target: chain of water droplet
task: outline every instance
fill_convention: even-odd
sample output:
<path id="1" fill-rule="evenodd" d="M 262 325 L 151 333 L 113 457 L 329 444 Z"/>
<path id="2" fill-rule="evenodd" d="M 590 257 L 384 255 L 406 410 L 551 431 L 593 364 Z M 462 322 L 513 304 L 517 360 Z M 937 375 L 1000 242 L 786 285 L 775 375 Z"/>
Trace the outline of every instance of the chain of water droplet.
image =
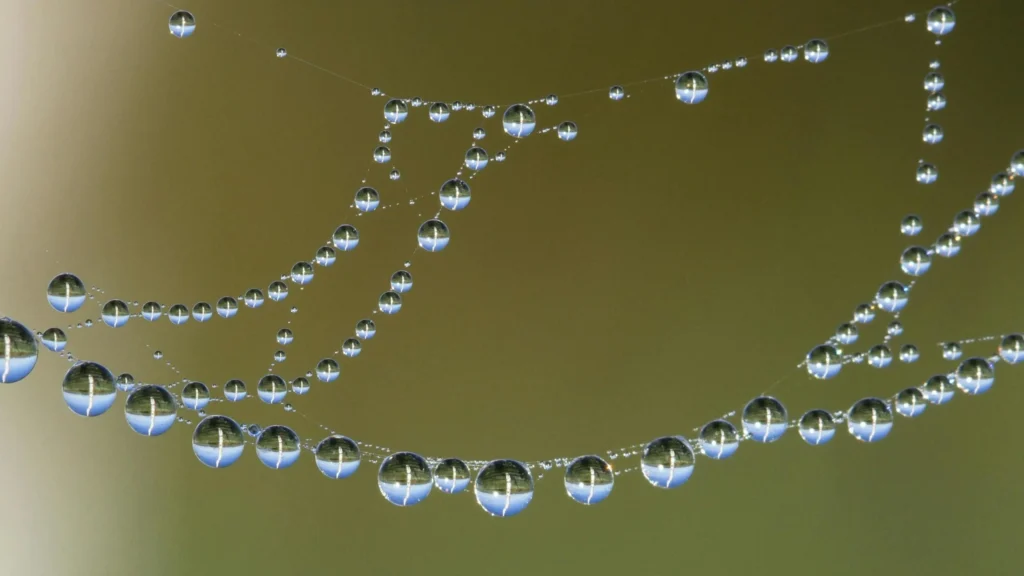
<path id="1" fill-rule="evenodd" d="M 644 444 L 637 444 L 632 446 L 631 446 L 613 453 L 613 451 L 609 451 L 610 458 L 614 459 L 622 453 L 633 453 Z M 382 456 L 390 451 L 385 448 L 381 448 L 384 452 L 378 454 L 372 450 L 365 451 L 368 457 Z M 559 458 L 549 462 L 554 462 L 555 466 L 566 463 L 571 459 L 565 458 Z M 469 461 L 470 464 L 477 466 L 482 465 L 485 461 Z M 856 355 L 849 355 L 849 361 L 855 363 Z M 541 467 L 546 469 L 545 462 L 538 462 L 533 464 L 541 466 Z M 999 358 L 998 355 L 991 360 L 993 362 L 998 362 Z M 749 439 L 749 435 L 745 435 L 743 439 Z M 841 413 L 837 418 L 841 418 L 843 417 Z M 300 413 L 300 415 L 306 417 L 305 414 Z M 290 411 L 295 411 L 293 407 Z M 795 426 L 795 422 L 790 424 Z M 312 448 L 311 446 L 307 446 L 307 448 Z M 461 169 L 458 173 L 461 174 Z M 985 338 L 991 338 L 990 336 Z M 70 353 L 68 353 L 69 357 Z"/>

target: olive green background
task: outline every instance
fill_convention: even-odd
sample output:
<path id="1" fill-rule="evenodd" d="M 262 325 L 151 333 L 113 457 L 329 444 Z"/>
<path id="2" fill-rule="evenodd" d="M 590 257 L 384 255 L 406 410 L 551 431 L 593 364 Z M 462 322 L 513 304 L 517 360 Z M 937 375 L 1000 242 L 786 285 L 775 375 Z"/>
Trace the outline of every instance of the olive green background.
<path id="1" fill-rule="evenodd" d="M 914 290 L 900 340 L 921 346 L 922 361 L 881 371 L 853 365 L 832 381 L 814 382 L 794 367 L 885 280 L 900 279 L 898 220 L 914 211 L 926 222 L 920 243 L 931 242 L 1024 144 L 1016 54 L 1022 50 L 1017 2 L 992 0 L 957 4 L 958 28 L 940 48 L 924 30 L 925 3 L 903 0 L 847 2 L 373 2 L 192 0 L 199 27 L 192 39 L 172 39 L 165 26 L 172 8 L 144 0 L 7 0 L 0 49 L 0 241 L 5 275 L 0 310 L 36 330 L 69 323 L 46 305 L 43 287 L 54 274 L 71 270 L 112 298 L 190 305 L 266 285 L 315 251 L 343 221 L 359 226 L 362 244 L 285 301 L 204 325 L 132 322 L 117 332 L 101 325 L 69 332 L 69 350 L 149 383 L 176 378 L 150 355 L 157 348 L 187 377 L 221 385 L 234 376 L 253 387 L 272 359 L 275 332 L 289 321 L 296 337 L 279 372 L 292 378 L 338 347 L 413 250 L 416 226 L 436 211 L 434 191 L 458 166 L 480 112 L 460 113 L 439 127 L 414 108 L 391 145 L 402 180 L 387 181 L 387 167 L 371 166 L 368 179 L 394 207 L 358 219 L 347 206 L 368 167 L 385 100 L 295 58 L 275 59 L 276 46 L 334 73 L 405 97 L 507 104 L 553 92 L 564 95 L 557 107 L 535 106 L 541 127 L 575 119 L 581 129 L 574 143 L 535 133 L 474 179 L 469 209 L 445 216 L 453 241 L 443 253 L 412 255 L 415 284 L 400 315 L 377 319 L 380 331 L 336 381 L 293 401 L 307 418 L 255 402 L 213 406 L 244 423 L 289 424 L 303 437 L 320 438 L 319 422 L 359 440 L 430 455 L 531 460 L 596 453 L 670 434 L 686 434 L 770 388 L 795 415 L 815 406 L 839 411 L 864 396 L 890 394 L 953 367 L 939 358 L 936 341 L 1022 330 L 1020 247 L 1024 213 L 1015 194 L 952 261 L 939 261 Z M 730 462 L 699 461 L 690 483 L 671 492 L 652 488 L 637 473 L 620 476 L 610 500 L 588 509 L 567 499 L 556 470 L 539 482 L 532 506 L 515 519 L 491 519 L 466 495 L 433 495 L 409 510 L 389 505 L 375 487 L 375 466 L 367 462 L 350 480 L 330 481 L 317 472 L 308 453 L 291 470 L 269 471 L 248 451 L 231 469 L 208 470 L 192 455 L 187 425 L 158 438 L 141 438 L 126 427 L 120 405 L 91 421 L 69 413 L 58 389 L 67 364 L 46 351 L 30 379 L 1 389 L 0 573 L 16 575 L 343 574 L 907 574 L 1018 574 L 1022 462 L 1015 443 L 1024 376 L 1002 364 L 992 392 L 930 410 L 877 445 L 856 444 L 845 434 L 815 450 L 791 433 L 775 446 L 745 444 Z M 633 87 L 623 103 L 607 100 L 606 86 L 676 73 L 743 55 L 752 65 L 712 76 L 708 101 L 692 108 L 676 102 L 668 81 Z M 910 10 L 922 18 L 832 40 L 827 63 L 763 64 L 762 51 L 896 19 Z M 946 130 L 946 142 L 926 150 L 921 143 L 927 62 L 941 56 L 950 107 L 934 116 Z M 914 163 L 923 155 L 941 170 L 937 185 L 916 185 Z M 482 145 L 492 153 L 509 141 L 494 118 Z M 858 350 L 882 339 L 884 313 L 862 335 Z M 991 343 L 968 348 L 968 354 L 993 354 Z M 73 321 L 98 316 L 92 302 Z"/>

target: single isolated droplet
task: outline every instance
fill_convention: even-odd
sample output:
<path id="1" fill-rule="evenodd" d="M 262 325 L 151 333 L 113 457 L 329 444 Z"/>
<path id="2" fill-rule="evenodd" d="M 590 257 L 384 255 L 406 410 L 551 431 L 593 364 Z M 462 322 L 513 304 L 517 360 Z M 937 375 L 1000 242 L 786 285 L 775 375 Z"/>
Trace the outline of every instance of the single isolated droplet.
<path id="1" fill-rule="evenodd" d="M 193 15 L 189 11 L 180 10 L 173 13 L 170 17 L 168 23 L 170 33 L 174 36 L 181 39 L 189 37 L 194 33 L 196 25 L 196 21 Z"/>

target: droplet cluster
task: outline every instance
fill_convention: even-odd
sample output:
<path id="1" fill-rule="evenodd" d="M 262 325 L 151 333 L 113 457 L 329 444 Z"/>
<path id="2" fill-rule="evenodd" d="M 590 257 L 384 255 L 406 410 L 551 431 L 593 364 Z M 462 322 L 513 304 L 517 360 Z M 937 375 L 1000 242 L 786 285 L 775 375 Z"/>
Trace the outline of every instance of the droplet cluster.
<path id="1" fill-rule="evenodd" d="M 100 363 L 79 360 L 67 349 L 72 326 L 35 333 L 14 319 L 0 318 L 0 383 L 16 383 L 28 377 L 38 361 L 38 343 L 73 363 L 62 383 L 63 400 L 72 412 L 87 419 L 104 415 L 122 395 L 128 428 L 143 436 L 160 436 L 197 414 L 191 441 L 196 459 L 210 468 L 225 468 L 242 458 L 248 445 L 262 464 L 274 471 L 296 465 L 306 450 L 323 477 L 339 481 L 356 473 L 364 459 L 378 464 L 378 488 L 386 501 L 403 508 L 424 501 L 435 487 L 444 494 L 461 494 L 471 486 L 479 507 L 494 517 L 514 516 L 528 507 L 544 471 L 560 468 L 568 497 L 583 505 L 596 505 L 609 497 L 619 474 L 636 471 L 657 489 L 676 489 L 689 481 L 701 456 L 713 461 L 733 458 L 743 443 L 770 444 L 783 439 L 792 428 L 808 446 L 828 445 L 843 427 L 856 440 L 870 444 L 888 437 L 898 416 L 909 419 L 921 416 L 929 406 L 947 404 L 956 394 L 977 395 L 992 389 L 997 364 L 1017 365 L 1024 360 L 1024 335 L 1010 334 L 941 344 L 941 357 L 959 364 L 949 373 L 934 374 L 887 397 L 867 397 L 841 409 L 813 409 L 799 415 L 790 414 L 782 400 L 766 393 L 750 400 L 739 412 L 709 421 L 692 435 L 669 435 L 603 453 L 536 461 L 440 458 L 358 442 L 321 425 L 329 434 L 314 441 L 303 439 L 291 426 L 244 424 L 227 415 L 206 413 L 213 408 L 254 399 L 300 415 L 300 398 L 342 377 L 342 362 L 357 359 L 377 333 L 377 323 L 369 317 L 355 320 L 351 334 L 307 371 L 289 380 L 274 371 L 289 358 L 286 350 L 296 339 L 295 331 L 286 325 L 275 332 L 276 349 L 269 369 L 251 388 L 240 378 L 219 385 L 184 379 L 168 384 L 143 384 L 127 373 L 116 375 Z M 922 351 L 914 344 L 893 345 L 905 330 L 899 314 L 909 305 L 915 284 L 935 265 L 958 254 L 964 241 L 977 234 L 1014 190 L 1016 178 L 1024 176 L 1024 152 L 1011 153 L 1009 162 L 930 244 L 908 246 L 897 258 L 905 278 L 887 280 L 824 340 L 810 348 L 798 366 L 814 380 L 836 379 L 848 365 L 865 364 L 876 369 L 917 361 Z M 453 115 L 477 112 L 484 121 L 497 117 L 508 143 L 488 151 L 483 146 L 494 138 L 485 127 L 476 127 L 455 173 L 436 186 L 437 213 L 418 226 L 414 254 L 444 252 L 454 233 L 440 215 L 465 211 L 470 205 L 473 179 L 493 163 L 504 163 L 512 147 L 534 135 L 553 134 L 562 142 L 576 141 L 581 127 L 573 120 L 562 120 L 542 128 L 538 119 L 570 97 L 554 95 L 504 105 L 398 97 L 350 80 L 385 102 L 378 112 L 386 122 L 367 158 L 369 165 L 392 165 L 395 133 L 423 107 L 431 124 L 445 124 Z M 236 296 L 225 295 L 192 304 L 101 298 L 98 315 L 103 325 L 114 329 L 166 320 L 174 325 L 233 318 L 243 310 L 256 311 L 269 301 L 283 303 L 292 291 L 315 286 L 317 277 L 361 244 L 356 225 L 341 222 L 327 240 L 279 277 Z M 690 107 L 706 102 L 715 73 L 748 67 L 747 57 L 737 57 L 697 69 L 640 82 L 665 82 L 681 106 Z M 947 107 L 941 63 L 930 61 L 924 76 L 922 145 L 925 153 L 946 141 L 940 115 Z M 81 277 L 69 272 L 50 279 L 45 296 L 56 313 L 74 314 L 103 290 L 88 290 Z M 826 62 L 832 51 L 826 40 L 816 39 L 763 52 L 760 65 L 789 65 L 801 60 L 815 66 Z M 391 275 L 385 288 L 377 297 L 375 314 L 396 315 L 403 310 L 403 299 L 416 285 L 408 260 Z M 365 177 L 352 194 L 353 218 L 392 207 Z M 956 28 L 956 17 L 951 7 L 938 6 L 925 15 L 926 28 L 940 44 Z M 859 343 L 862 328 L 881 314 L 889 316 L 884 339 L 855 352 L 847 349 Z M 197 19 L 188 11 L 176 10 L 167 24 L 172 37 L 185 40 L 197 32 Z M 922 157 L 915 169 L 915 181 L 930 186 L 939 181 L 939 167 Z M 576 94 L 605 93 L 612 107 L 632 97 L 628 83 Z M 926 225 L 918 215 L 903 215 L 898 230 L 909 239 L 919 237 Z M 962 358 L 964 345 L 998 340 L 996 353 Z M 286 62 L 294 57 L 281 46 L 273 54 Z M 397 167 L 391 167 L 387 179 L 395 181 L 405 176 Z M 632 459 L 620 469 L 613 468 L 612 461 Z M 164 360 L 161 350 L 152 350 L 153 359 Z M 918 16 L 910 13 L 902 20 L 915 23 Z"/>

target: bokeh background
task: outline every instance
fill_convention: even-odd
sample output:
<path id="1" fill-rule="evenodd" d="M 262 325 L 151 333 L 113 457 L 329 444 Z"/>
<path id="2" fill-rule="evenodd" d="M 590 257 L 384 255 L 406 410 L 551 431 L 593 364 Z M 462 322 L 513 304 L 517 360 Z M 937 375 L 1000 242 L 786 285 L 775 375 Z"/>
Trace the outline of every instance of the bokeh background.
<path id="1" fill-rule="evenodd" d="M 198 32 L 184 41 L 167 34 L 171 6 L 144 0 L 4 0 L 7 28 L 0 38 L 0 243 L 5 273 L 0 311 L 37 330 L 69 324 L 45 304 L 44 286 L 55 273 L 72 270 L 109 297 L 190 305 L 266 285 L 312 253 L 345 220 L 359 226 L 363 244 L 286 301 L 205 325 L 131 322 L 123 329 L 71 329 L 69 350 L 150 383 L 175 379 L 150 353 L 159 348 L 185 376 L 213 384 L 240 377 L 253 389 L 277 348 L 272 335 L 290 321 L 297 338 L 279 372 L 293 378 L 340 345 L 414 249 L 416 227 L 436 211 L 434 196 L 408 206 L 452 176 L 476 126 L 486 126 L 489 151 L 505 146 L 499 120 L 461 112 L 439 127 L 420 108 L 394 130 L 393 161 L 404 177 L 390 183 L 386 167 L 372 166 L 367 178 L 394 207 L 357 219 L 348 206 L 368 167 L 385 103 L 337 74 L 405 97 L 507 104 L 553 92 L 564 96 L 556 107 L 536 106 L 540 126 L 575 120 L 581 136 L 567 145 L 550 134 L 531 136 L 474 180 L 471 207 L 446 217 L 454 238 L 445 252 L 412 256 L 415 285 L 400 315 L 377 319 L 380 331 L 337 382 L 292 400 L 307 418 L 255 402 L 212 406 L 244 423 L 289 424 L 302 436 L 323 436 L 320 422 L 356 439 L 436 456 L 536 459 L 597 453 L 669 434 L 686 434 L 770 388 L 795 415 L 815 406 L 839 410 L 865 396 L 890 394 L 953 367 L 938 355 L 937 341 L 1022 330 L 1020 244 L 1024 213 L 1013 195 L 953 261 L 939 261 L 914 290 L 900 341 L 919 344 L 923 360 L 882 370 L 851 366 L 833 381 L 813 382 L 794 366 L 885 281 L 899 278 L 899 218 L 913 211 L 924 218 L 923 243 L 933 240 L 1022 146 L 1021 76 L 1011 63 L 1022 48 L 1018 5 L 1010 0 L 957 3 L 957 30 L 938 48 L 923 27 L 928 4 L 910 0 L 746 2 L 330 2 L 191 0 Z M 793 433 L 772 446 L 745 444 L 730 462 L 699 461 L 691 482 L 671 492 L 652 488 L 637 474 L 620 476 L 610 500 L 590 509 L 568 500 L 556 470 L 539 482 L 532 506 L 515 519 L 491 519 L 465 494 L 453 498 L 437 492 L 410 510 L 389 505 L 378 493 L 372 463 L 342 482 L 321 477 L 307 453 L 292 470 L 268 471 L 251 452 L 229 469 L 208 470 L 192 455 L 187 425 L 156 439 L 132 434 L 118 408 L 89 421 L 69 413 L 59 391 L 67 363 L 41 349 L 43 358 L 28 380 L 1 389 L 0 573 L 16 575 L 341 574 L 797 574 L 1019 574 L 1022 464 L 1014 444 L 1023 375 L 1002 364 L 992 392 L 929 410 L 917 421 L 899 420 L 891 436 L 877 445 L 858 444 L 844 434 L 824 448 L 809 448 Z M 607 100 L 606 86 L 679 72 L 743 55 L 752 65 L 712 76 L 709 100 L 694 108 L 677 103 L 669 81 L 634 86 L 623 103 Z M 927 64 L 940 58 L 949 108 L 934 115 L 946 130 L 946 142 L 926 150 L 921 143 Z M 762 64 L 763 50 L 828 37 L 833 53 L 825 64 Z M 921 156 L 940 167 L 938 184 L 917 186 L 912 175 Z M 916 11 L 919 22 L 842 35 Z M 860 338 L 865 347 L 883 337 L 884 313 Z M 273 56 L 277 45 L 320 68 Z M 92 304 L 72 320 L 98 317 Z M 993 354 L 992 343 L 966 353 Z"/>

